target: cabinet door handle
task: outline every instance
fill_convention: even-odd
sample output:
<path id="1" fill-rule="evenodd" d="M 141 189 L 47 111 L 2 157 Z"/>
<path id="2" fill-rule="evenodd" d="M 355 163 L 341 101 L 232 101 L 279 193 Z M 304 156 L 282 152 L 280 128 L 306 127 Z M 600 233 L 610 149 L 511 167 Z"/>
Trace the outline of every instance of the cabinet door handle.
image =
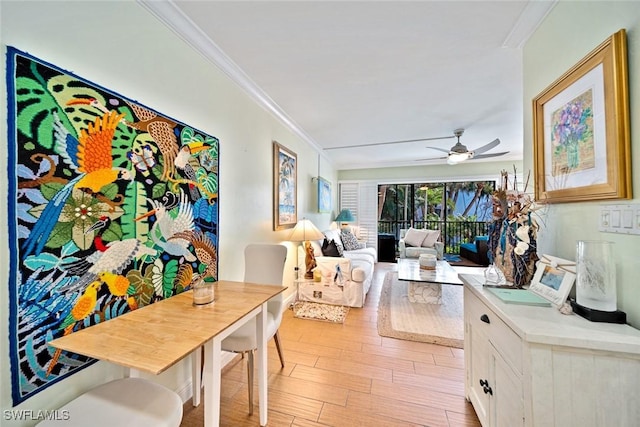
<path id="1" fill-rule="evenodd" d="M 490 324 L 490 320 L 488 316 L 485 314 L 483 314 L 480 318 L 480 320 L 488 324 Z"/>
<path id="2" fill-rule="evenodd" d="M 490 387 L 489 386 L 488 380 L 484 379 L 480 379 L 479 382 L 481 387 L 483 387 L 483 391 L 485 394 L 489 394 L 492 395 L 492 388 Z"/>

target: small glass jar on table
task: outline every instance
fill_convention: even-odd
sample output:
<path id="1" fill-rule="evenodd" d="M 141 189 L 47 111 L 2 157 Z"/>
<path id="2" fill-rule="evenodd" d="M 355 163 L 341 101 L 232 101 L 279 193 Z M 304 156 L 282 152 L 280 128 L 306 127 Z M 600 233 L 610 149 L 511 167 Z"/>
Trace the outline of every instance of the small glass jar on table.
<path id="1" fill-rule="evenodd" d="M 193 305 L 200 306 L 212 303 L 215 298 L 214 287 L 214 283 L 205 281 L 204 277 L 200 276 L 192 283 L 193 295 Z"/>

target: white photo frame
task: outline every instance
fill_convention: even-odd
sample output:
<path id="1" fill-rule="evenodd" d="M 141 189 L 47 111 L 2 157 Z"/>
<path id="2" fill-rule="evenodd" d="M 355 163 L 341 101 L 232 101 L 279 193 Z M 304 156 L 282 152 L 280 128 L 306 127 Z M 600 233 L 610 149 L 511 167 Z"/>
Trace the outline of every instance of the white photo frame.
<path id="1" fill-rule="evenodd" d="M 556 306 L 560 306 L 565 302 L 574 283 L 576 276 L 576 266 L 575 262 L 548 255 L 543 255 L 538 262 L 535 274 L 530 285 L 529 290 L 548 300 Z"/>

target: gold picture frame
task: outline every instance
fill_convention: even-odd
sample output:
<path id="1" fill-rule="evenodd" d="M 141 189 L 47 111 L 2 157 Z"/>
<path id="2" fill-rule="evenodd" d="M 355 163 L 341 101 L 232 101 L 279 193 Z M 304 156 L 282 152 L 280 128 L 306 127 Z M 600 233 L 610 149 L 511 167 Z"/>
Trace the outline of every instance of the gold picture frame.
<path id="1" fill-rule="evenodd" d="M 626 31 L 622 29 L 611 36 L 537 96 L 533 101 L 533 118 L 535 197 L 540 203 L 556 203 L 608 199 L 626 199 L 632 197 L 631 180 L 629 97 Z"/>
<path id="2" fill-rule="evenodd" d="M 275 231 L 292 228 L 296 225 L 297 221 L 297 155 L 292 151 L 275 141 L 273 141 L 273 207 L 274 211 L 273 218 L 273 227 Z"/>

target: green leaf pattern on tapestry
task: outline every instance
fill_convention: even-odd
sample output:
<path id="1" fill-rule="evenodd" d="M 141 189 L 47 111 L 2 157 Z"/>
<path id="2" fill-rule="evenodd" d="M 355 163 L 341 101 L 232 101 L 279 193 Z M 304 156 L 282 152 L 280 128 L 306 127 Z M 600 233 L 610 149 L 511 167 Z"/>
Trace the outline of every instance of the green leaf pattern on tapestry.
<path id="1" fill-rule="evenodd" d="M 148 265 L 145 269 L 145 273 L 143 276 L 139 270 L 132 270 L 128 272 L 126 276 L 134 287 L 136 298 L 140 307 L 150 304 L 154 297 L 155 290 L 152 281 L 153 269 L 153 265 Z"/>
<path id="2" fill-rule="evenodd" d="M 153 276 L 152 280 L 156 295 L 165 298 L 171 297 L 173 293 L 174 283 L 179 267 L 177 261 L 172 259 L 165 266 L 159 257 L 154 263 Z"/>
<path id="3" fill-rule="evenodd" d="M 148 208 L 144 183 L 136 182 L 130 184 L 127 188 L 125 195 L 124 203 L 122 207 L 125 213 L 122 218 L 122 231 L 125 236 L 140 238 L 149 232 L 149 225 L 147 221 L 135 221 L 136 218 L 148 212 Z"/>
<path id="4" fill-rule="evenodd" d="M 45 88 L 37 81 L 30 78 L 22 77 L 16 78 L 16 84 L 20 89 L 16 95 L 16 102 L 22 106 L 19 112 L 17 119 L 17 129 L 31 140 L 37 140 L 39 145 L 51 149 L 54 144 L 53 132 L 51 132 L 53 124 L 53 116 L 51 112 L 57 109 L 57 104 L 55 100 Z"/>

